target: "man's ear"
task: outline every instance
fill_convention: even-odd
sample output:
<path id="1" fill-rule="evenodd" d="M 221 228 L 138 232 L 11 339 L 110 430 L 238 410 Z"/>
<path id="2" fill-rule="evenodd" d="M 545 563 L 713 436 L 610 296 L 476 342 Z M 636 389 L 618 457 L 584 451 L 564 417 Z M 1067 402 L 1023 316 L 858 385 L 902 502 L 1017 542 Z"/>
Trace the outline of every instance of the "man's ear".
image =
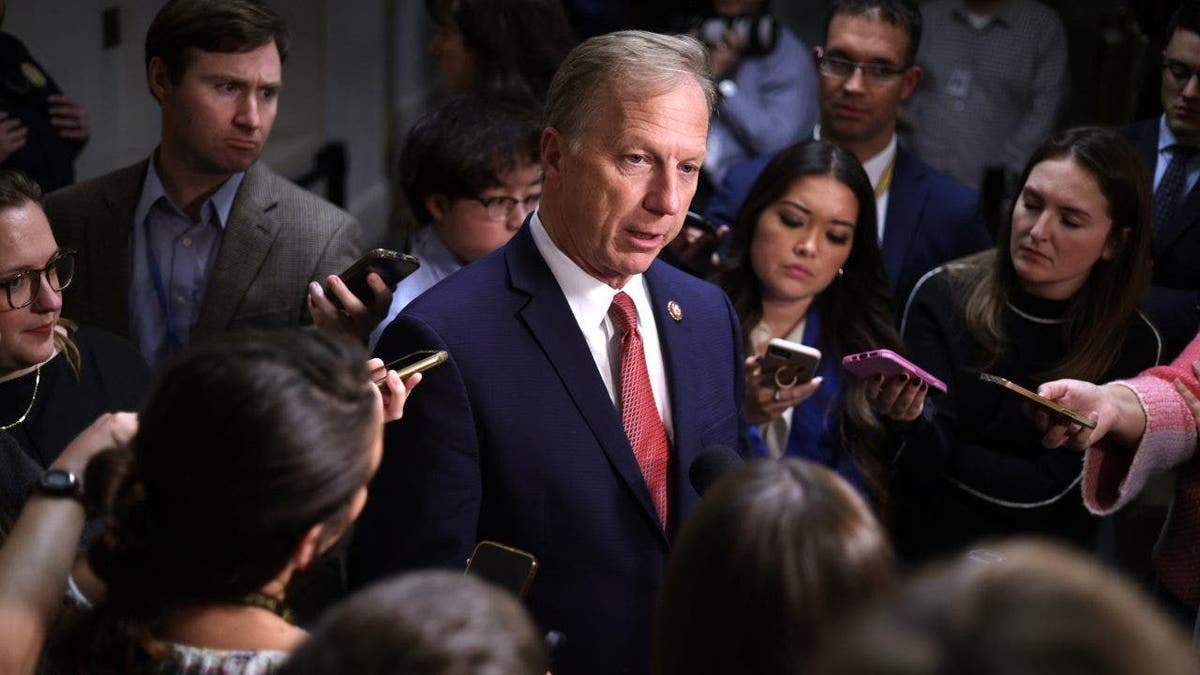
<path id="1" fill-rule="evenodd" d="M 434 222 L 441 222 L 445 217 L 449 209 L 449 200 L 444 194 L 433 194 L 431 195 L 426 195 L 424 199 L 424 206 L 433 218 Z"/>
<path id="2" fill-rule="evenodd" d="M 152 57 L 147 67 L 147 76 L 148 84 L 152 94 L 161 106 L 165 102 L 172 88 L 169 71 L 165 63 L 159 56 Z"/>
<path id="3" fill-rule="evenodd" d="M 569 151 L 569 142 L 561 132 L 553 127 L 546 127 L 542 134 L 540 148 L 542 169 L 543 168 L 544 185 L 561 185 L 561 178 L 562 160 Z"/>
<path id="4" fill-rule="evenodd" d="M 901 100 L 907 100 L 916 89 L 923 77 L 923 69 L 919 66 L 913 65 L 904 72 L 902 84 Z"/>

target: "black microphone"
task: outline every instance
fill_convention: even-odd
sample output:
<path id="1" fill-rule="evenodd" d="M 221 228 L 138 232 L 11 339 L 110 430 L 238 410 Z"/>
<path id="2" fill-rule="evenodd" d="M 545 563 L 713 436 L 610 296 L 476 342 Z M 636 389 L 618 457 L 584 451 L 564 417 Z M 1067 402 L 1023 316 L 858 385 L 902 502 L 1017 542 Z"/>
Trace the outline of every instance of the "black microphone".
<path id="1" fill-rule="evenodd" d="M 689 477 L 693 487 L 699 495 L 703 496 L 713 483 L 727 473 L 743 465 L 745 460 L 727 445 L 715 445 L 703 449 L 695 459 L 689 469 Z"/>

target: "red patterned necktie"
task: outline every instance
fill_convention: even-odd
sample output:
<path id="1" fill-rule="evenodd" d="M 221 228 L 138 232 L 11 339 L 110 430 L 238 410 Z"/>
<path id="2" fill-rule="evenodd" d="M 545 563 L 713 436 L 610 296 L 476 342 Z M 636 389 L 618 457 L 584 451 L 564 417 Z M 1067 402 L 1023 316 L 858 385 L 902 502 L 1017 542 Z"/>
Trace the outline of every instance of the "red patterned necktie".
<path id="1" fill-rule="evenodd" d="M 631 444 L 638 464 L 649 491 L 664 532 L 669 531 L 668 469 L 670 453 L 665 427 L 658 412 L 649 378 L 641 336 L 637 326 L 637 311 L 631 298 L 623 292 L 617 292 L 608 311 L 620 339 L 620 403 L 622 424 Z"/>

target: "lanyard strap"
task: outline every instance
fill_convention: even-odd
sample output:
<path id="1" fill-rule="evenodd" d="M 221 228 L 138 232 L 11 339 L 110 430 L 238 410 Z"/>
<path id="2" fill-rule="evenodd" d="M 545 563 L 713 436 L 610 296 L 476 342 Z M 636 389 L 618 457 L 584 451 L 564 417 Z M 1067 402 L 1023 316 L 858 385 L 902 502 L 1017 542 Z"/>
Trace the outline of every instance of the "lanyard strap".
<path id="1" fill-rule="evenodd" d="M 170 353 L 176 353 L 182 350 L 182 344 L 174 325 L 169 307 L 169 301 L 151 237 L 150 219 L 148 216 L 143 222 L 145 234 L 146 253 L 147 261 L 152 282 L 163 316 L 166 332 L 166 339 Z"/>
<path id="2" fill-rule="evenodd" d="M 876 200 L 880 199 L 888 190 L 892 182 L 896 160 L 896 156 L 894 154 L 892 159 L 889 163 L 881 177 L 879 182 L 875 189 Z"/>

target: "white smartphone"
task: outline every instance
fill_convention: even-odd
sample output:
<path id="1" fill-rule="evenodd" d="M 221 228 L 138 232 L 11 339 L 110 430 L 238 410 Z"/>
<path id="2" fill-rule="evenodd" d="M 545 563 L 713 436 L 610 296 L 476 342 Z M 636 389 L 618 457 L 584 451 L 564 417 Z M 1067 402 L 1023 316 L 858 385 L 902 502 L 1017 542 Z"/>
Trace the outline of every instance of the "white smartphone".
<path id="1" fill-rule="evenodd" d="M 760 382 L 763 386 L 774 386 L 782 389 L 809 382 L 815 375 L 820 364 L 821 352 L 814 348 L 794 342 L 774 337 L 769 342 L 764 355 L 761 359 L 763 373 Z"/>

